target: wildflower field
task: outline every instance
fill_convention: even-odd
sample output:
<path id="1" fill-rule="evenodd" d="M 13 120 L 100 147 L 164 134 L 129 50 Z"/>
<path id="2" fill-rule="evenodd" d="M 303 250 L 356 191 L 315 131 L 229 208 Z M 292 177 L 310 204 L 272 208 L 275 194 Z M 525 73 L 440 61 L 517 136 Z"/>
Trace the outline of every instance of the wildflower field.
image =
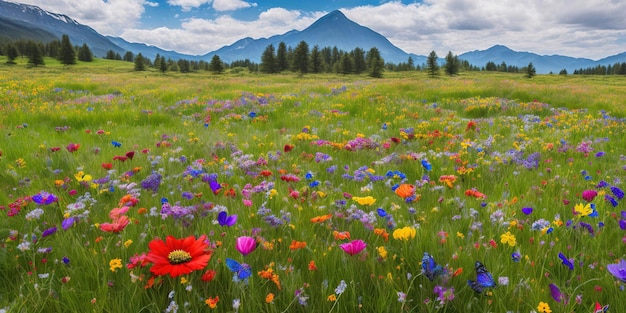
<path id="1" fill-rule="evenodd" d="M 530 79 L 510 73 L 464 73 L 456 77 L 429 78 L 423 73 L 386 73 L 382 80 L 364 76 L 262 75 L 236 71 L 226 74 L 134 72 L 130 63 L 97 59 L 94 63 L 65 67 L 48 58 L 44 67 L 8 66 L 0 58 L 0 312 L 592 312 L 618 312 L 626 301 L 626 206 L 624 178 L 626 171 L 626 77 L 596 77 L 540 75 Z"/>

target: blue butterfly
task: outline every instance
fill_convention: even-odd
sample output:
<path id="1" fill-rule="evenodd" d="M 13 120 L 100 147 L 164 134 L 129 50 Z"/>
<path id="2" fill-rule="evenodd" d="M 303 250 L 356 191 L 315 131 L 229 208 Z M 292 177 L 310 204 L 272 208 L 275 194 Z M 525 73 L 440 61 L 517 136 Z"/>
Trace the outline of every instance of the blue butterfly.
<path id="1" fill-rule="evenodd" d="M 468 284 L 475 292 L 479 293 L 483 293 L 485 288 L 492 288 L 497 286 L 493 278 L 491 273 L 489 273 L 485 266 L 481 262 L 477 261 L 475 263 L 476 276 L 477 275 L 476 281 L 468 280 Z"/>
<path id="2" fill-rule="evenodd" d="M 422 273 L 431 281 L 432 281 L 436 278 L 444 273 L 444 271 L 441 265 L 436 264 L 436 263 L 434 259 L 428 252 L 424 252 L 424 255 L 422 259 Z"/>
<path id="3" fill-rule="evenodd" d="M 608 304 L 604 306 L 603 307 L 600 303 L 596 302 L 595 307 L 594 313 L 603 313 L 608 312 L 609 306 Z"/>
<path id="4" fill-rule="evenodd" d="M 240 263 L 235 260 L 226 257 L 225 262 L 228 268 L 235 274 L 233 277 L 234 280 L 245 280 L 252 275 L 251 268 L 248 264 L 244 263 Z"/>

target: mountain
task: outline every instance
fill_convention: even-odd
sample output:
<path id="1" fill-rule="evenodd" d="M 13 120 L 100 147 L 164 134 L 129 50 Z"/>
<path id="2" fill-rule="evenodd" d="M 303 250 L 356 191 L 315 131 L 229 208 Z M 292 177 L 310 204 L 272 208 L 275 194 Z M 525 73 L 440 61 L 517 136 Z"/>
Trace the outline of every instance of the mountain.
<path id="1" fill-rule="evenodd" d="M 165 50 L 154 46 L 150 46 L 143 43 L 132 43 L 125 40 L 119 37 L 106 36 L 106 38 L 119 47 L 126 51 L 132 51 L 136 55 L 140 53 L 145 57 L 152 59 L 156 58 L 156 54 L 158 54 L 162 57 L 169 58 L 173 60 L 185 59 L 197 61 L 205 59 L 204 57 L 200 56 L 196 56 L 183 54 L 173 51 Z"/>
<path id="2" fill-rule="evenodd" d="M 565 68 L 568 73 L 572 73 L 575 69 L 594 67 L 597 65 L 612 65 L 617 62 L 622 62 L 626 61 L 626 52 L 621 58 L 615 57 L 613 62 L 608 58 L 602 60 L 596 61 L 584 58 L 576 58 L 558 55 L 539 55 L 534 53 L 514 51 L 505 46 L 497 45 L 482 51 L 477 50 L 461 54 L 457 58 L 468 61 L 470 64 L 483 67 L 489 62 L 494 62 L 497 66 L 504 62 L 509 66 L 525 67 L 532 62 L 538 73 L 542 74 L 553 73 L 558 73 Z"/>
<path id="3" fill-rule="evenodd" d="M 74 45 L 81 45 L 86 42 L 96 57 L 104 57 L 107 51 L 112 50 L 123 55 L 125 51 L 91 28 L 81 24 L 66 15 L 53 13 L 43 10 L 36 6 L 9 2 L 0 0 L 0 39 L 30 39 L 44 42 L 48 42 L 56 39 L 60 40 L 63 34 L 67 34 Z"/>
<path id="4" fill-rule="evenodd" d="M 394 63 L 406 62 L 411 55 L 416 65 L 426 62 L 426 57 L 407 53 L 395 46 L 380 34 L 366 27 L 360 25 L 352 21 L 339 11 L 335 10 L 324 16 L 302 31 L 293 30 L 286 33 L 268 38 L 253 39 L 248 37 L 204 55 L 208 60 L 214 55 L 219 55 L 222 60 L 228 62 L 238 60 L 249 59 L 254 62 L 260 62 L 261 55 L 265 48 L 271 44 L 277 49 L 279 42 L 283 42 L 289 47 L 295 48 L 301 41 L 306 41 L 310 50 L 316 45 L 322 48 L 336 46 L 339 50 L 350 51 L 357 47 L 367 51 L 374 47 L 378 48 L 384 61 Z"/>

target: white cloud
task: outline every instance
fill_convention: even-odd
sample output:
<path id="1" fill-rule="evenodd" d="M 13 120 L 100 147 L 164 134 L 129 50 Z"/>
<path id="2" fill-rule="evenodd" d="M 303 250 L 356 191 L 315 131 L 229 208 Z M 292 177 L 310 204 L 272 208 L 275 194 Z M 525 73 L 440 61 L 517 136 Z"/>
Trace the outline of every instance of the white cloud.
<path id="1" fill-rule="evenodd" d="M 212 0 L 167 0 L 167 3 L 172 6 L 180 6 L 183 11 L 189 11 L 193 8 L 196 8 L 201 6 L 205 4 L 208 4 L 212 2 Z"/>
<path id="2" fill-rule="evenodd" d="M 159 5 L 159 3 L 157 2 L 145 1 L 145 3 L 144 1 L 145 5 L 147 5 L 151 7 L 158 7 Z"/>
<path id="3" fill-rule="evenodd" d="M 214 0 L 213 3 L 213 8 L 217 11 L 229 11 L 256 6 L 256 4 L 251 4 L 245 1 L 239 0 Z"/>

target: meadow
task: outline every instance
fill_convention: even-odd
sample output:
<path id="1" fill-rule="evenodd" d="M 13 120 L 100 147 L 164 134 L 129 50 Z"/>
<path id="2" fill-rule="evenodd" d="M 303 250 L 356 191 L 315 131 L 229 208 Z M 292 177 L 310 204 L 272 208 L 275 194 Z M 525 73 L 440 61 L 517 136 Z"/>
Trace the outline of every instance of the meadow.
<path id="1" fill-rule="evenodd" d="M 626 168 L 626 77 L 539 75 L 529 79 L 520 74 L 478 72 L 432 78 L 421 72 L 385 73 L 383 80 L 360 76 L 279 74 L 266 75 L 237 71 L 222 74 L 135 72 L 131 63 L 101 59 L 68 67 L 48 58 L 44 67 L 28 68 L 24 59 L 11 66 L 0 58 L 0 267 L 0 312 L 557 312 L 601 312 L 610 304 L 609 312 L 618 312 L 626 300 L 626 215 L 623 178 Z"/>

